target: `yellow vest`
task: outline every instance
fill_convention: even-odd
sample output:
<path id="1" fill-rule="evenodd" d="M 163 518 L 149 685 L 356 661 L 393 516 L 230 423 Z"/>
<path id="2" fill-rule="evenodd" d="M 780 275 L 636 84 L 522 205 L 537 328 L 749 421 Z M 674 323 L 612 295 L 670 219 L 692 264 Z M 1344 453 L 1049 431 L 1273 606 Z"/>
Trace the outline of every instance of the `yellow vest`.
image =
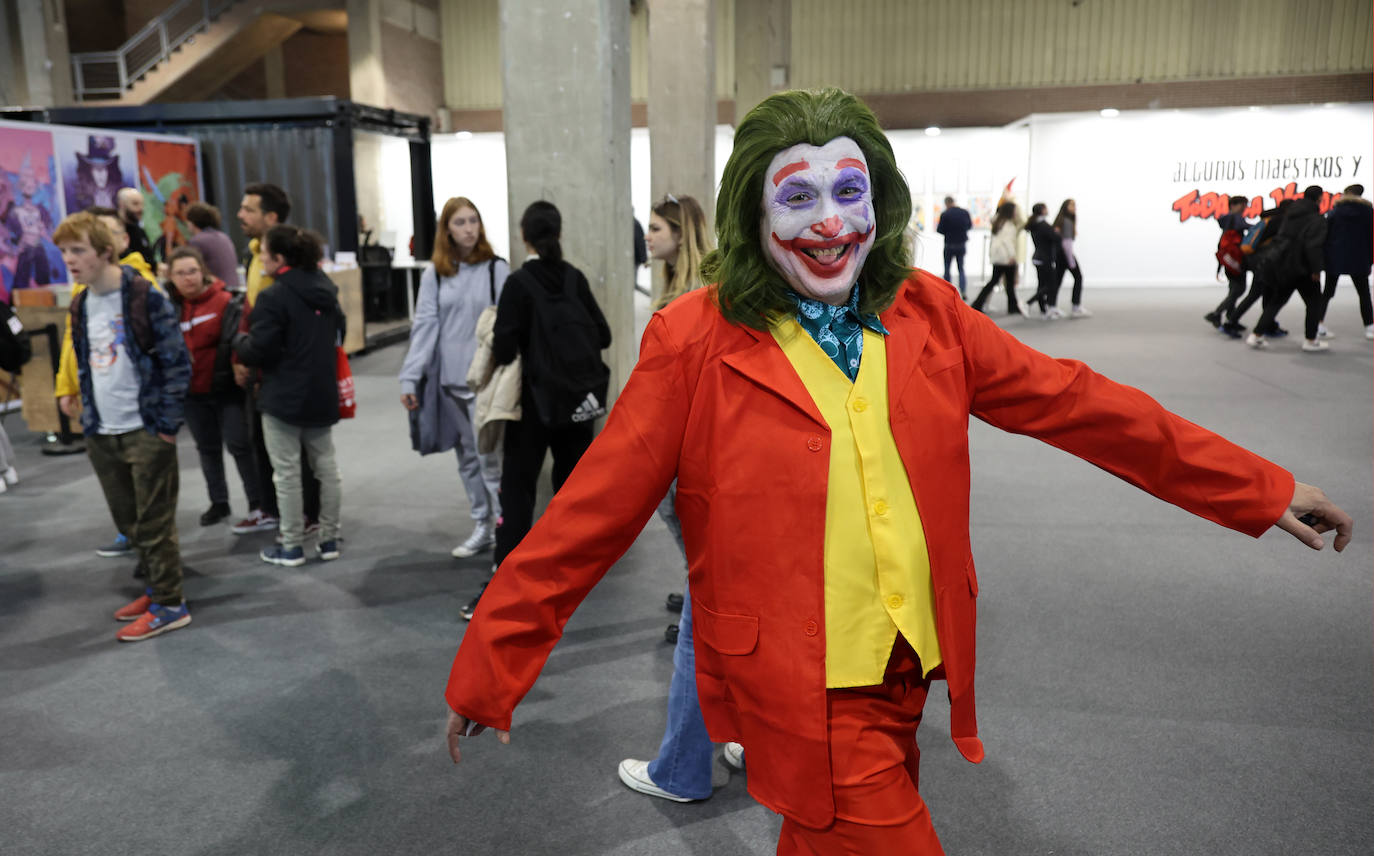
<path id="1" fill-rule="evenodd" d="M 917 653 L 927 675 L 942 662 L 935 621 L 933 588 L 925 537 L 910 484 L 890 427 L 885 342 L 883 335 L 864 328 L 863 360 L 853 383 L 795 321 L 789 320 L 772 332 L 826 421 L 831 433 L 824 555 L 825 580 L 826 686 L 832 688 L 881 685 L 898 631 Z"/>
<path id="2" fill-rule="evenodd" d="M 248 306 L 253 306 L 259 293 L 271 285 L 274 281 L 273 277 L 264 273 L 260 251 L 260 239 L 255 238 L 250 240 L 249 246 L 251 257 L 246 270 L 246 290 L 245 299 Z"/>

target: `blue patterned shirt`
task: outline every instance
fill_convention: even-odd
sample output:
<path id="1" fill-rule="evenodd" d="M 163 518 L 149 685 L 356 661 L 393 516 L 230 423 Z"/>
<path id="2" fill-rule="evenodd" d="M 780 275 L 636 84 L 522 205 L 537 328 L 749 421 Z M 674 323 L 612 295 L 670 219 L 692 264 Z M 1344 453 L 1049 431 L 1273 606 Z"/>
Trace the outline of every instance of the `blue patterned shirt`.
<path id="1" fill-rule="evenodd" d="M 884 336 L 889 333 L 876 314 L 859 312 L 859 289 L 856 283 L 846 304 L 835 306 L 802 296 L 789 289 L 788 294 L 797 304 L 796 319 L 803 329 L 813 338 L 823 351 L 852 382 L 857 378 L 863 349 L 862 329 L 865 327 Z"/>

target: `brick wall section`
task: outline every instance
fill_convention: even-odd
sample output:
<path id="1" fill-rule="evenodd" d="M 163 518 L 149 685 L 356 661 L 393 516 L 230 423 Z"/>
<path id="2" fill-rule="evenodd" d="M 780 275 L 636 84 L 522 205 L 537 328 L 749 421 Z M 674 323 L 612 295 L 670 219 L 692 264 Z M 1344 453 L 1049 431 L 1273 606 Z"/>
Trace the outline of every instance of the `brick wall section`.
<path id="1" fill-rule="evenodd" d="M 324 33 L 302 29 L 282 45 L 287 97 L 335 96 L 348 99 L 350 90 L 347 34 Z"/>
<path id="2" fill-rule="evenodd" d="M 1120 109 L 1158 109 L 1278 105 L 1335 102 L 1366 102 L 1374 100 L 1374 77 L 1366 73 L 1118 85 L 951 91 L 861 95 L 876 112 L 885 128 L 963 127 L 1002 126 L 1032 113 L 1094 111 L 1108 106 Z M 501 110 L 452 110 L 451 117 L 453 130 L 500 131 Z M 733 101 L 723 100 L 718 103 L 718 122 L 728 124 L 733 116 Z M 647 111 L 643 102 L 632 106 L 632 124 L 637 127 L 645 127 Z"/>
<path id="3" fill-rule="evenodd" d="M 387 103 L 373 106 L 390 108 L 434 118 L 444 101 L 441 45 L 437 42 L 383 21 L 382 26 L 382 62 L 387 94 Z"/>

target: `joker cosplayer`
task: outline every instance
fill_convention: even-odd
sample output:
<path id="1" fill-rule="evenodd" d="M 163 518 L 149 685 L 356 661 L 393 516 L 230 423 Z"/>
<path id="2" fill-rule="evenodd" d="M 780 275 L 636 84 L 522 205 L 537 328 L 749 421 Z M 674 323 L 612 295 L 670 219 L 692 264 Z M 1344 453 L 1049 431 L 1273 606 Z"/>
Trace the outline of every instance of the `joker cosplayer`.
<path id="1" fill-rule="evenodd" d="M 779 93 L 760 104 L 739 126 L 718 199 L 719 249 L 703 265 L 709 287 L 680 298 L 650 319 L 637 365 L 600 435 L 540 520 L 491 581 L 454 661 L 447 690 L 449 753 L 459 761 L 459 739 L 494 727 L 507 742 L 513 709 L 530 688 L 575 607 L 633 541 L 674 478 L 689 563 L 700 705 L 712 740 L 741 742 L 747 750 L 750 793 L 784 817 L 778 853 L 938 854 L 942 851 L 917 787 L 919 756 L 914 736 L 932 680 L 947 682 L 953 742 L 970 762 L 982 759 L 973 699 L 976 580 L 969 539 L 968 416 L 1051 443 L 1199 516 L 1256 537 L 1275 524 L 1319 550 L 1322 532 L 1335 530 L 1337 551 L 1351 539 L 1351 519 L 1318 489 L 1295 482 L 1289 472 L 1168 412 L 1142 392 L 1107 380 L 1077 361 L 1052 359 L 1027 347 L 966 306 L 946 283 L 910 268 L 901 242 L 911 198 L 873 113 L 850 94 L 826 90 Z"/>

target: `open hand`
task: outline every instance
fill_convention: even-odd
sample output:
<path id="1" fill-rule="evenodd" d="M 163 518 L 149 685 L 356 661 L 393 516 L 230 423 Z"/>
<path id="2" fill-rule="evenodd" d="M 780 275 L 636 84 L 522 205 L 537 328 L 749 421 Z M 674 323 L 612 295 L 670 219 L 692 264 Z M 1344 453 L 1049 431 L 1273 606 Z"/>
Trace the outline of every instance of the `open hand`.
<path id="1" fill-rule="evenodd" d="M 449 754 L 455 765 L 461 761 L 461 752 L 459 746 L 459 740 L 468 737 L 476 737 L 488 728 L 450 710 L 448 714 L 446 729 L 446 737 Z M 493 729 L 496 733 L 501 744 L 509 745 L 510 741 L 510 735 L 508 731 Z"/>
<path id="2" fill-rule="evenodd" d="M 1294 495 L 1289 507 L 1275 525 L 1302 541 L 1314 550 L 1321 550 L 1325 543 L 1320 533 L 1335 530 L 1334 549 L 1339 553 L 1347 546 L 1353 536 L 1353 521 L 1350 515 L 1330 501 L 1320 488 L 1298 482 L 1295 486 Z"/>
<path id="3" fill-rule="evenodd" d="M 59 410 L 70 419 L 75 419 L 78 415 L 80 411 L 80 405 L 75 395 L 65 395 L 58 398 Z"/>

